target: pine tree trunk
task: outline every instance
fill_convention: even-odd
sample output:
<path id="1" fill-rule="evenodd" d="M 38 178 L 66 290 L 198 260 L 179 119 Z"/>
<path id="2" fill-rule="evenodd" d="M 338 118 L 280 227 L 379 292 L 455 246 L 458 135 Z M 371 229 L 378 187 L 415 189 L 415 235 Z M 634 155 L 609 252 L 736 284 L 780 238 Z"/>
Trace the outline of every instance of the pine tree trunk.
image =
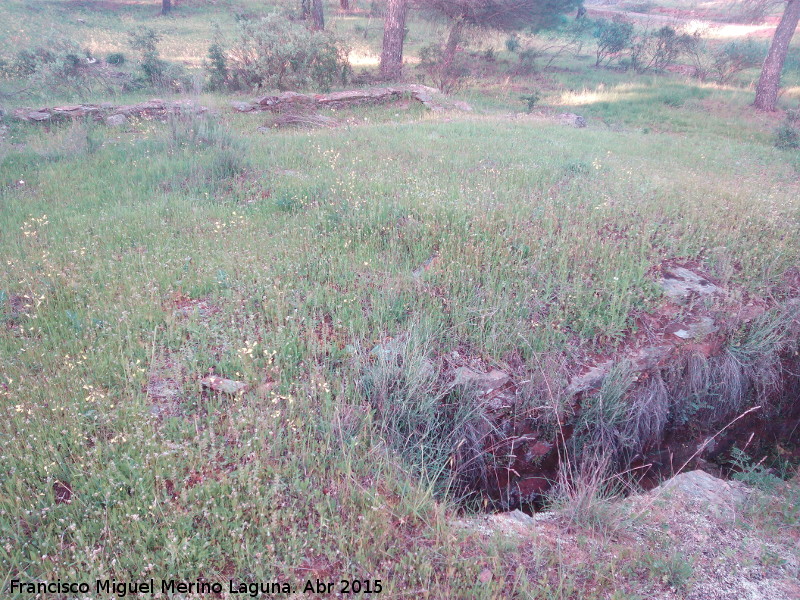
<path id="1" fill-rule="evenodd" d="M 171 0 L 162 0 L 162 5 L 161 14 L 164 15 L 168 15 L 171 11 Z"/>
<path id="2" fill-rule="evenodd" d="M 461 39 L 464 26 L 464 21 L 460 18 L 454 21 L 449 33 L 447 41 L 444 50 L 441 68 L 443 77 L 448 77 L 451 71 L 455 58 L 456 53 Z"/>
<path id="3" fill-rule="evenodd" d="M 312 24 L 312 29 L 320 31 L 324 29 L 324 16 L 323 9 L 322 0 L 312 0 L 311 8 Z"/>
<path id="4" fill-rule="evenodd" d="M 386 80 L 396 80 L 401 78 L 402 74 L 403 45 L 405 33 L 405 24 L 408 0 L 388 0 L 384 24 L 384 32 L 380 65 L 380 73 L 382 78 Z"/>
<path id="5" fill-rule="evenodd" d="M 768 54 L 764 62 L 757 87 L 754 105 L 758 109 L 766 111 L 774 111 L 776 106 L 782 70 L 789 49 L 789 45 L 800 20 L 800 0 L 788 0 L 787 4 L 780 22 L 776 29 Z"/>

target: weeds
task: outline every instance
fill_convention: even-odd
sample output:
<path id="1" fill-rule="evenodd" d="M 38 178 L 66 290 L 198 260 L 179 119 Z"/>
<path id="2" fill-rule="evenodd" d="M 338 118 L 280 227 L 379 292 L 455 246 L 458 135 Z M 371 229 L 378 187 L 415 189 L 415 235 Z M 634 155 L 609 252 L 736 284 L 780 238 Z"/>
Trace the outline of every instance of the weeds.
<path id="1" fill-rule="evenodd" d="M 623 478 L 613 474 L 613 458 L 601 449 L 588 452 L 581 456 L 569 455 L 560 470 L 557 484 L 549 494 L 548 506 L 567 519 L 570 525 L 587 529 L 603 536 L 612 535 L 624 525 L 625 517 L 619 506 L 614 503 L 628 487 Z"/>
<path id="2" fill-rule="evenodd" d="M 486 445 L 493 427 L 470 390 L 456 390 L 443 395 L 438 367 L 428 358 L 431 354 L 430 338 L 418 329 L 413 329 L 405 335 L 374 349 L 369 364 L 364 367 L 360 385 L 363 395 L 375 412 L 379 432 L 390 448 L 400 453 L 413 473 L 429 483 L 440 497 L 463 497 L 486 487 L 487 465 Z"/>
<path id="3" fill-rule="evenodd" d="M 767 493 L 774 493 L 783 482 L 783 479 L 774 474 L 771 470 L 763 464 L 764 460 L 754 463 L 752 458 L 743 450 L 735 446 L 731 451 L 731 458 L 730 463 L 734 471 L 733 478 L 752 487 Z"/>
<path id="4" fill-rule="evenodd" d="M 686 590 L 688 587 L 694 573 L 694 566 L 691 561 L 684 556 L 677 552 L 670 552 L 664 557 L 654 554 L 647 554 L 642 557 L 641 561 L 643 565 L 647 570 L 651 578 L 666 586 L 678 590 Z"/>

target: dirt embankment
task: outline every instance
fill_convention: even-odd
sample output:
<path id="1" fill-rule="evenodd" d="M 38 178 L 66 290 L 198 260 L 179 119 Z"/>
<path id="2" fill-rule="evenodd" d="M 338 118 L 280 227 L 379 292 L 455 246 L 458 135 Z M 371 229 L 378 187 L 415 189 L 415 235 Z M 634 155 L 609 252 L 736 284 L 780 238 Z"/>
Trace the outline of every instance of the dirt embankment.
<path id="1" fill-rule="evenodd" d="M 664 292 L 664 301 L 658 310 L 638 317 L 635 329 L 619 345 L 566 370 L 560 381 L 555 373 L 542 389 L 547 400 L 533 406 L 523 383 L 513 373 L 487 368 L 479 362 L 449 365 L 451 387 L 471 388 L 483 403 L 485 417 L 481 455 L 455 457 L 454 465 L 473 465 L 460 474 L 465 484 L 490 500 L 494 508 L 507 509 L 538 502 L 564 474 L 564 466 L 599 457 L 615 472 L 630 472 L 646 487 L 680 471 L 701 466 L 724 472 L 711 463 L 726 463 L 734 446 L 753 453 L 782 444 L 789 449 L 800 444 L 800 273 L 788 273 L 784 284 L 767 298 L 754 296 L 739 288 L 723 286 L 693 261 L 668 260 L 652 269 L 652 276 Z"/>

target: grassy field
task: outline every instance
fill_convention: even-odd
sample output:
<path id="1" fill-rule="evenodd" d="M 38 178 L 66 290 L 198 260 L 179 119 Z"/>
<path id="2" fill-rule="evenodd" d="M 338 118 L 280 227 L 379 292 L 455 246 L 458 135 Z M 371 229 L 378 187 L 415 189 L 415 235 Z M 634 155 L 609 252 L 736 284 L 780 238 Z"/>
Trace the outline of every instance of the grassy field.
<path id="1" fill-rule="evenodd" d="M 6 589 L 12 579 L 90 581 L 96 578 L 287 581 L 301 593 L 305 580 L 382 580 L 384 598 L 640 598 L 669 593 L 673 563 L 658 562 L 668 546 L 654 543 L 649 560 L 597 551 L 593 571 L 550 548 L 479 536 L 453 525 L 457 507 L 441 493 L 447 459 L 434 437 L 444 434 L 431 403 L 403 407 L 394 418 L 432 425 L 419 440 L 397 440 L 370 399 L 376 345 L 400 339 L 417 362 L 460 352 L 535 380 L 549 361 L 576 364 L 593 352 L 614 347 L 634 326 L 636 315 L 658 305 L 660 294 L 647 272 L 667 257 L 697 258 L 720 279 L 764 295 L 800 260 L 800 155 L 773 147 L 780 116 L 758 115 L 750 108 L 752 72 L 724 87 L 669 74 L 642 76 L 592 68 L 591 49 L 562 63 L 563 71 L 513 78 L 495 72 L 459 93 L 476 108 L 472 113 L 430 113 L 414 105 L 337 111 L 335 130 L 258 129 L 265 117 L 229 112 L 229 96 L 199 93 L 192 99 L 214 109 L 209 115 L 134 121 L 122 130 L 81 122 L 43 127 L 9 121 L 0 148 L 0 404 L 6 412 L 0 426 L 0 584 Z M 163 58 L 200 67 L 215 23 L 232 32 L 236 10 L 259 10 L 260 3 L 181 2 L 171 18 L 158 18 L 156 2 L 38 2 L 15 0 L 0 5 L 0 49 L 44 43 L 55 29 L 100 54 L 125 51 L 125 31 L 143 23 L 164 33 Z M 329 26 L 350 39 L 364 69 L 377 54 L 381 23 L 366 16 L 336 15 L 330 3 Z M 751 513 L 741 518 L 762 535 L 798 535 L 796 488 L 775 520 Z M 201 389 L 198 379 L 209 372 L 248 383 L 248 392 L 231 397 Z M 442 28 L 413 20 L 409 55 Z M 560 112 L 578 112 L 590 121 L 586 129 L 567 128 L 549 117 Z M 542 89 L 541 111 L 526 115 L 520 94 Z M 408 397 L 426 398 L 423 377 L 405 374 Z M 783 108 L 798 104 L 798 75 L 789 73 Z M 6 110 L 69 98 L 8 98 Z M 488 36 L 474 46 L 495 45 L 503 62 L 502 39 Z M 155 95 L 145 90 L 112 99 L 118 102 Z"/>

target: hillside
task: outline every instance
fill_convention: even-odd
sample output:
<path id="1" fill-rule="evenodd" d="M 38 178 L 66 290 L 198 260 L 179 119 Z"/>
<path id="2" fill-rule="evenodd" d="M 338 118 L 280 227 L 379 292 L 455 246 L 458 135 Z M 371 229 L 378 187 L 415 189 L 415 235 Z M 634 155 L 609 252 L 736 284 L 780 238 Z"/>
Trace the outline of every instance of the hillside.
<path id="1" fill-rule="evenodd" d="M 95 581 L 149 582 L 167 598 L 348 596 L 348 591 L 385 598 L 784 599 L 800 597 L 800 401 L 800 151 L 797 147 L 800 65 L 796 35 L 784 71 L 778 111 L 753 110 L 754 87 L 776 14 L 755 23 L 729 18 L 738 2 L 593 2 L 583 23 L 568 14 L 558 29 L 531 33 L 468 32 L 457 49 L 458 73 L 444 78 L 432 58 L 448 24 L 412 10 L 407 23 L 404 82 L 376 81 L 382 34 L 381 3 L 325 1 L 326 28 L 346 47 L 347 69 L 332 59 L 319 79 L 268 79 L 276 86 L 211 85 L 214 43 L 229 60 L 243 31 L 283 2 L 182 0 L 164 17 L 153 0 L 9 0 L 0 4 L 0 407 L 0 559 L 3 593 L 12 598 L 119 598 Z M 598 18 L 625 18 L 636 35 L 659 30 L 668 21 L 697 43 L 663 68 L 640 69 L 626 50 L 598 56 Z M 90 590 L 13 587 L 14 581 L 91 583 Z M 215 588 L 162 588 L 162 580 L 221 584 Z"/>

